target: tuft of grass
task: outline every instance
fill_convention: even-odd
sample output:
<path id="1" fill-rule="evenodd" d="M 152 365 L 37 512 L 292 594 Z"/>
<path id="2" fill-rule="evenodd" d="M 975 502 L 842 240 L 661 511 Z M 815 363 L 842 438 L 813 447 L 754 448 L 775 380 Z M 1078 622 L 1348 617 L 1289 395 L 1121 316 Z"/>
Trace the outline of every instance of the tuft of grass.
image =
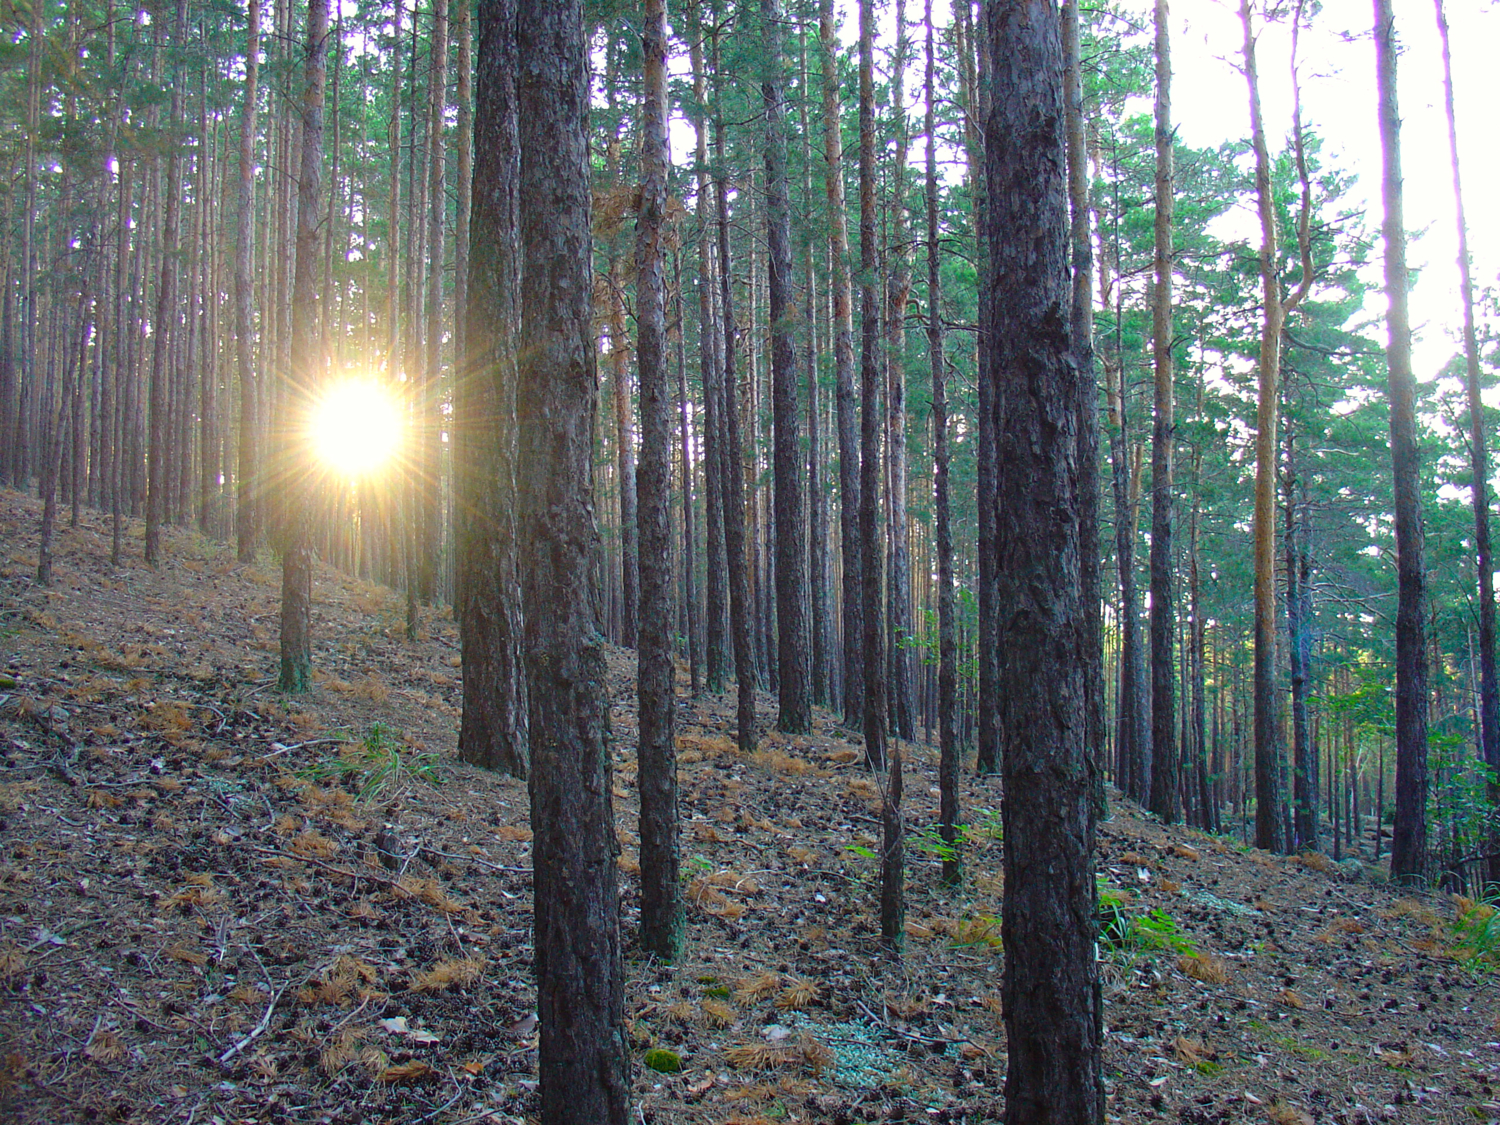
<path id="1" fill-rule="evenodd" d="M 315 782 L 346 782 L 358 785 L 356 799 L 361 803 L 379 799 L 392 800 L 414 783 L 437 785 L 441 783 L 438 755 L 430 752 L 413 751 L 403 739 L 382 724 L 376 722 L 360 742 L 341 745 L 337 753 L 300 771 L 298 777 Z"/>

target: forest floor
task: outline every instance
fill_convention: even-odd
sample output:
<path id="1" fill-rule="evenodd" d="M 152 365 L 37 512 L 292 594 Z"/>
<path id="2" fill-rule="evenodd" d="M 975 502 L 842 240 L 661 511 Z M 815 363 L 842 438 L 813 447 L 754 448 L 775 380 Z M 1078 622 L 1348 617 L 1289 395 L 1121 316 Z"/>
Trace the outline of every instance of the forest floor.
<path id="1" fill-rule="evenodd" d="M 77 529 L 60 528 L 52 589 L 33 586 L 39 509 L 31 499 L 0 491 L 0 1121 L 12 1122 L 357 1123 L 526 1122 L 536 1103 L 526 786 L 457 762 L 458 643 L 448 616 L 428 611 L 417 643 L 403 639 L 404 605 L 396 593 L 320 567 L 316 579 L 314 691 L 298 699 L 274 692 L 280 572 L 267 562 L 239 566 L 229 548 L 174 530 L 159 569 L 141 563 L 141 526 L 129 526 L 126 566 L 109 567 L 107 520 L 88 511 Z M 908 745 L 910 849 L 906 954 L 898 963 L 876 953 L 878 794 L 855 743 L 826 715 L 810 737 L 767 735 L 749 758 L 734 750 L 731 699 L 694 698 L 680 685 L 678 742 L 689 921 L 687 953 L 675 966 L 649 962 L 636 947 L 634 700 L 631 654 L 612 651 L 614 761 L 635 1102 L 642 1123 L 997 1122 L 1003 1111 L 998 787 L 966 776 L 967 878 L 956 890 L 941 886 L 935 849 L 936 751 Z M 1101 833 L 1098 871 L 1122 923 L 1105 949 L 1105 1066 L 1111 1122 L 1500 1122 L 1500 974 L 1462 958 L 1452 898 L 1388 888 L 1369 865 L 1271 857 L 1226 839 L 1157 824 L 1117 797 Z M 644 1066 L 651 1048 L 674 1052 L 679 1073 Z"/>

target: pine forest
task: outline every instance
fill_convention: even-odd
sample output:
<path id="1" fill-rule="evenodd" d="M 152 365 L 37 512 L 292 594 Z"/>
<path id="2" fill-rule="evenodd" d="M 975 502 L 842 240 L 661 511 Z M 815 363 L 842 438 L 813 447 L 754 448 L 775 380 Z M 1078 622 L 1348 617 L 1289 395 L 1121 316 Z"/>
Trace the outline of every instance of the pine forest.
<path id="1" fill-rule="evenodd" d="M 1500 14 L 1492 0 L 146 0 L 4 0 L 0 7 L 0 731 L 0 1117 L 18 1122 L 663 1124 L 876 1123 L 1500 1122 L 1500 703 L 1488 447 L 1500 416 L 1500 232 L 1485 200 Z"/>

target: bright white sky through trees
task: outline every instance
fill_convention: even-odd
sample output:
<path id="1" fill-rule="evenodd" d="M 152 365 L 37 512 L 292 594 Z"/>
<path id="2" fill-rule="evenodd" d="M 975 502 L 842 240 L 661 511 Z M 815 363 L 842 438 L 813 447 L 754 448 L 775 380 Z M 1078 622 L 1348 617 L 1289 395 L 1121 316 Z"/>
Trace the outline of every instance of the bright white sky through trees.
<path id="1" fill-rule="evenodd" d="M 1439 41 L 1433 0 L 1395 0 L 1398 39 L 1402 45 L 1399 72 L 1408 256 L 1414 278 L 1412 301 L 1417 379 L 1428 382 L 1462 346 L 1456 234 Z M 1371 0 L 1324 0 L 1300 44 L 1304 124 L 1324 139 L 1323 160 L 1357 178 L 1350 198 L 1364 200 L 1369 229 L 1377 238 L 1382 214 Z M 1493 204 L 1500 177 L 1500 149 L 1492 143 L 1500 104 L 1500 0 L 1444 0 L 1451 31 L 1458 129 L 1474 282 L 1481 299 L 1480 328 L 1500 332 L 1500 312 L 1484 313 L 1485 290 L 1500 303 L 1500 209 Z M 1240 69 L 1242 39 L 1238 0 L 1172 0 L 1173 58 L 1173 113 L 1181 140 L 1192 147 L 1210 147 L 1249 136 L 1248 90 Z M 1258 62 L 1268 141 L 1274 153 L 1289 146 L 1292 121 L 1290 13 L 1278 23 L 1259 23 Z M 921 0 L 906 0 L 913 41 L 906 90 L 914 131 L 920 131 L 922 64 Z M 1254 199 L 1247 193 L 1218 233 L 1259 244 Z M 886 0 L 879 13 L 876 67 L 881 68 L 894 41 L 894 4 Z M 691 163 L 692 129 L 680 116 L 671 123 L 674 160 Z M 841 38 L 846 49 L 858 41 L 854 0 L 840 0 Z M 1370 314 L 1383 314 L 1379 246 L 1372 256 Z M 1135 11 L 1144 43 L 1150 41 L 1151 0 L 1122 0 L 1123 8 Z M 950 0 L 935 0 L 933 18 L 941 29 L 951 22 Z M 916 168 L 926 160 L 921 140 L 914 133 L 911 158 Z M 673 73 L 686 74 L 687 59 L 673 59 Z M 1152 111 L 1148 96 L 1137 108 L 1146 115 Z M 845 90 L 846 109 L 856 91 Z"/>
<path id="2" fill-rule="evenodd" d="M 1416 336 L 1415 369 L 1419 380 L 1429 380 L 1461 346 L 1457 246 L 1439 38 L 1433 0 L 1395 0 L 1397 32 L 1402 48 L 1398 69 L 1408 254 L 1416 279 L 1411 297 Z M 1368 201 L 1369 226 L 1377 235 L 1381 216 L 1380 154 L 1376 108 L 1372 0 L 1327 0 L 1300 41 L 1304 123 L 1324 138 L 1326 160 L 1359 177 L 1354 192 Z M 1476 290 L 1500 290 L 1500 213 L 1493 204 L 1500 168 L 1500 155 L 1493 143 L 1495 114 L 1500 108 L 1500 70 L 1494 59 L 1500 47 L 1500 11 L 1494 0 L 1445 0 L 1451 35 L 1461 166 Z M 1183 142 L 1199 148 L 1248 135 L 1248 102 L 1244 78 L 1237 68 L 1242 37 L 1237 4 L 1212 0 L 1177 0 L 1173 5 L 1174 112 Z M 1290 20 L 1262 29 L 1257 58 L 1269 144 L 1287 144 L 1291 130 Z M 1242 202 L 1246 237 L 1255 230 L 1253 199 Z M 1384 309 L 1384 294 L 1376 294 L 1375 309 Z"/>

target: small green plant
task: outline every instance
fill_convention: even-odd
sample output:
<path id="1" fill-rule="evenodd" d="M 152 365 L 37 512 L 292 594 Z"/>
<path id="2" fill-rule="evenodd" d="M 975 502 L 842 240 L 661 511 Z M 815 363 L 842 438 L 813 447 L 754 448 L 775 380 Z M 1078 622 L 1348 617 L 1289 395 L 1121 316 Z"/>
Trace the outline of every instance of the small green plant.
<path id="1" fill-rule="evenodd" d="M 1145 947 L 1170 950 L 1182 954 L 1194 954 L 1197 950 L 1190 940 L 1180 931 L 1174 918 L 1166 911 L 1160 908 L 1152 908 L 1143 915 L 1136 917 L 1132 924 L 1132 935 L 1136 942 Z"/>
<path id="2" fill-rule="evenodd" d="M 1471 965 L 1500 966 L 1500 893 L 1476 902 L 1464 900 L 1454 924 L 1458 945 Z"/>
<path id="3" fill-rule="evenodd" d="M 359 785 L 355 798 L 361 803 L 377 799 L 392 799 L 412 783 L 440 784 L 439 759 L 435 753 L 413 751 L 404 741 L 383 724 L 375 723 L 361 741 L 342 745 L 337 754 L 300 771 L 299 776 L 322 783 L 351 781 Z"/>
<path id="4" fill-rule="evenodd" d="M 906 843 L 908 850 L 914 854 L 923 855 L 945 862 L 957 859 L 959 854 L 957 847 L 943 839 L 938 828 L 934 826 L 928 826 L 908 834 Z"/>
<path id="5" fill-rule="evenodd" d="M 1154 908 L 1135 915 L 1128 910 L 1126 897 L 1121 891 L 1100 884 L 1099 888 L 1097 914 L 1098 938 L 1101 949 L 1111 952 L 1124 953 L 1152 950 L 1165 950 L 1185 955 L 1196 953 L 1196 948 L 1188 937 L 1182 933 L 1172 915 L 1161 908 Z"/>

